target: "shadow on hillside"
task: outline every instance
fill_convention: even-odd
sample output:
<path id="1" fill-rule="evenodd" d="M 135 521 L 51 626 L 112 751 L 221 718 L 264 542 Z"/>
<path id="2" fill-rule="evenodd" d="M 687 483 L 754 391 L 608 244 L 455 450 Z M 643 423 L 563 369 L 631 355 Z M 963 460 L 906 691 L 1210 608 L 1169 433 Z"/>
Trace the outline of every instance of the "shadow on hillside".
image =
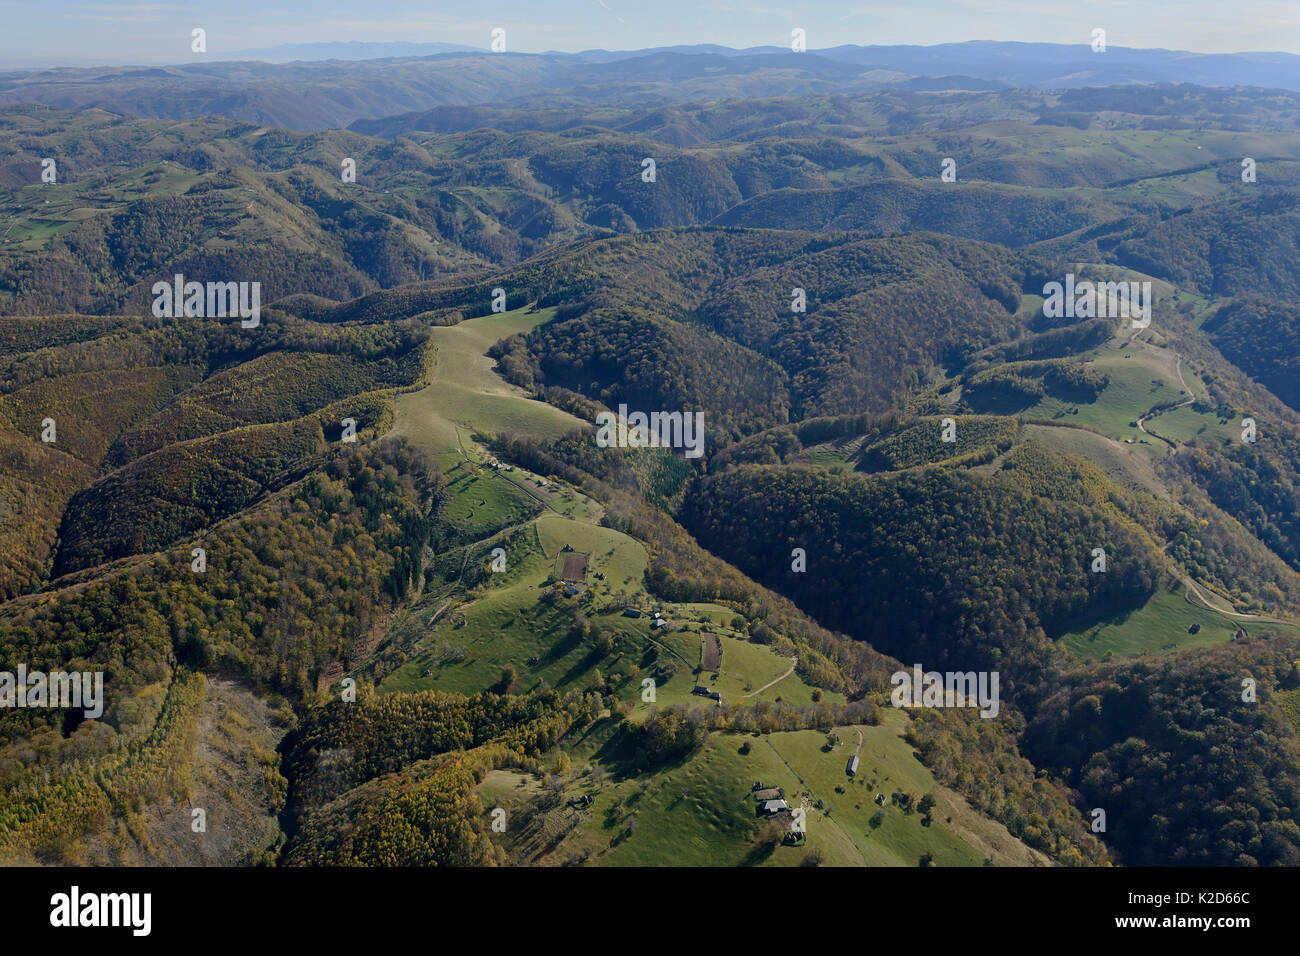
<path id="1" fill-rule="evenodd" d="M 1043 623 L 1044 630 L 1054 642 L 1067 633 L 1087 630 L 1103 624 L 1121 625 L 1127 623 L 1133 614 L 1144 607 L 1159 591 L 1158 587 L 1150 592 L 1125 601 L 1111 601 L 1091 606 L 1080 613 L 1067 618 L 1053 619 Z"/>

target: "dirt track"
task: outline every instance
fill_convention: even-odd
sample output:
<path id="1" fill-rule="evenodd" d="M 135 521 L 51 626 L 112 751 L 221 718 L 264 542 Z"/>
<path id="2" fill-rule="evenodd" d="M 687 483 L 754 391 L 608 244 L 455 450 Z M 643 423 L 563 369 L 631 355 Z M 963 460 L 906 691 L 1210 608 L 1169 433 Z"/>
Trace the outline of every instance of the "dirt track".
<path id="1" fill-rule="evenodd" d="M 791 666 L 786 672 L 758 689 L 746 694 L 741 695 L 741 699 L 751 697 L 761 693 L 771 687 L 788 677 L 793 673 L 797 664 L 797 655 L 791 659 Z"/>
<path id="2" fill-rule="evenodd" d="M 1191 577 L 1184 577 L 1183 581 L 1185 588 L 1185 600 L 1194 606 L 1237 619 L 1266 623 L 1292 625 L 1292 622 L 1277 618 L 1234 611 L 1220 606 L 1210 601 L 1201 587 Z"/>

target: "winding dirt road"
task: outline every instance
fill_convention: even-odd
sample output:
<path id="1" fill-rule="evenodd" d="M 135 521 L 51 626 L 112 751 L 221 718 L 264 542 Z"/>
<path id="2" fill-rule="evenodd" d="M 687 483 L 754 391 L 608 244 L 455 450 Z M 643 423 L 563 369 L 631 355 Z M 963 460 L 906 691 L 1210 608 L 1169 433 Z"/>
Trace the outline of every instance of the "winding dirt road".
<path id="1" fill-rule="evenodd" d="M 1145 434 L 1165 442 L 1176 452 L 1178 447 L 1177 443 L 1165 437 L 1148 432 L 1144 426 L 1144 421 L 1157 416 L 1194 403 L 1195 398 L 1182 375 L 1181 370 L 1181 355 L 1176 355 L 1176 364 L 1175 369 L 1184 392 L 1187 396 L 1184 400 L 1172 406 L 1150 409 L 1136 420 L 1137 427 Z"/>
<path id="2" fill-rule="evenodd" d="M 1194 606 L 1233 618 L 1263 623 L 1270 623 L 1294 626 L 1293 622 L 1282 619 L 1266 616 L 1239 612 L 1223 607 L 1211 601 L 1206 595 L 1205 591 L 1191 577 L 1184 577 L 1183 582 L 1185 589 L 1185 600 Z"/>
<path id="3" fill-rule="evenodd" d="M 794 671 L 797 664 L 797 655 L 791 659 L 790 667 L 786 672 L 758 689 L 746 694 L 742 695 L 740 699 L 744 699 L 750 697 L 758 695 L 791 675 Z"/>

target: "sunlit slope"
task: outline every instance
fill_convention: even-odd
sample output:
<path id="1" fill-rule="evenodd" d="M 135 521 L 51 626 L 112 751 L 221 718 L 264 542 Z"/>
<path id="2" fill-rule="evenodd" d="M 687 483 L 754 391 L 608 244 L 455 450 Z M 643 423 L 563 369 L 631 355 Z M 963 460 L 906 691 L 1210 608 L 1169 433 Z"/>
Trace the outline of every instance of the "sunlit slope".
<path id="1" fill-rule="evenodd" d="M 434 456 L 444 468 L 460 458 L 460 449 L 469 447 L 473 432 L 500 433 L 515 432 L 554 439 L 583 424 L 579 419 L 552 406 L 529 398 L 522 389 L 509 384 L 493 372 L 495 362 L 485 353 L 497 340 L 529 331 L 553 317 L 555 309 L 533 311 L 523 308 L 434 329 L 432 334 L 438 357 L 432 382 L 420 391 L 398 396 L 394 436 L 405 437 Z"/>

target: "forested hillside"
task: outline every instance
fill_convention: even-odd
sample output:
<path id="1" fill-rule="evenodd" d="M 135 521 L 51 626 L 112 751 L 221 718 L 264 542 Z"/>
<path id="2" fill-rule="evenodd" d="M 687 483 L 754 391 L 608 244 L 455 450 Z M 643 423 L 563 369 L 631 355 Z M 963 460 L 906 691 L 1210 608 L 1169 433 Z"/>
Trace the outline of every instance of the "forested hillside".
<path id="1" fill-rule="evenodd" d="M 936 669 L 1001 668 L 1012 699 L 1019 684 L 1039 685 L 1050 659 L 1047 635 L 1073 616 L 1115 614 L 1138 605 L 1156 589 L 1166 565 L 1149 537 L 1097 510 L 1030 494 L 1005 484 L 938 470 L 874 479 L 802 469 L 742 468 L 708 481 L 686 507 L 685 524 L 704 544 L 762 581 L 785 592 L 814 617 L 899 658 L 911 656 Z M 1110 566 L 1106 575 L 1089 573 L 1093 548 L 1106 547 Z M 808 554 L 808 571 L 791 572 L 790 551 L 798 546 Z"/>
<path id="2" fill-rule="evenodd" d="M 1286 865 L 1300 862 L 1300 410 L 1297 258 L 1300 98 L 1284 89 L 1174 85 L 1166 58 L 1117 51 L 1115 86 L 1078 88 L 1043 49 L 986 74 L 919 76 L 929 53 L 893 49 L 894 74 L 849 46 L 801 58 L 775 51 L 482 56 L 106 73 L 57 71 L 57 105 L 25 75 L 0 83 L 0 669 L 101 673 L 104 712 L 68 705 L 7 708 L 0 719 L 0 862 L 49 864 L 484 865 Z M 997 680 L 995 714 L 949 704 L 900 707 L 892 691 L 912 667 Z M 258 318 L 154 305 L 156 284 L 257 283 Z M 1213 63 L 1188 55 L 1186 74 L 1284 75 L 1281 62 Z M 668 424 L 659 443 L 605 420 L 622 406 Z M 1050 283 L 1097 293 L 1053 308 Z"/>

